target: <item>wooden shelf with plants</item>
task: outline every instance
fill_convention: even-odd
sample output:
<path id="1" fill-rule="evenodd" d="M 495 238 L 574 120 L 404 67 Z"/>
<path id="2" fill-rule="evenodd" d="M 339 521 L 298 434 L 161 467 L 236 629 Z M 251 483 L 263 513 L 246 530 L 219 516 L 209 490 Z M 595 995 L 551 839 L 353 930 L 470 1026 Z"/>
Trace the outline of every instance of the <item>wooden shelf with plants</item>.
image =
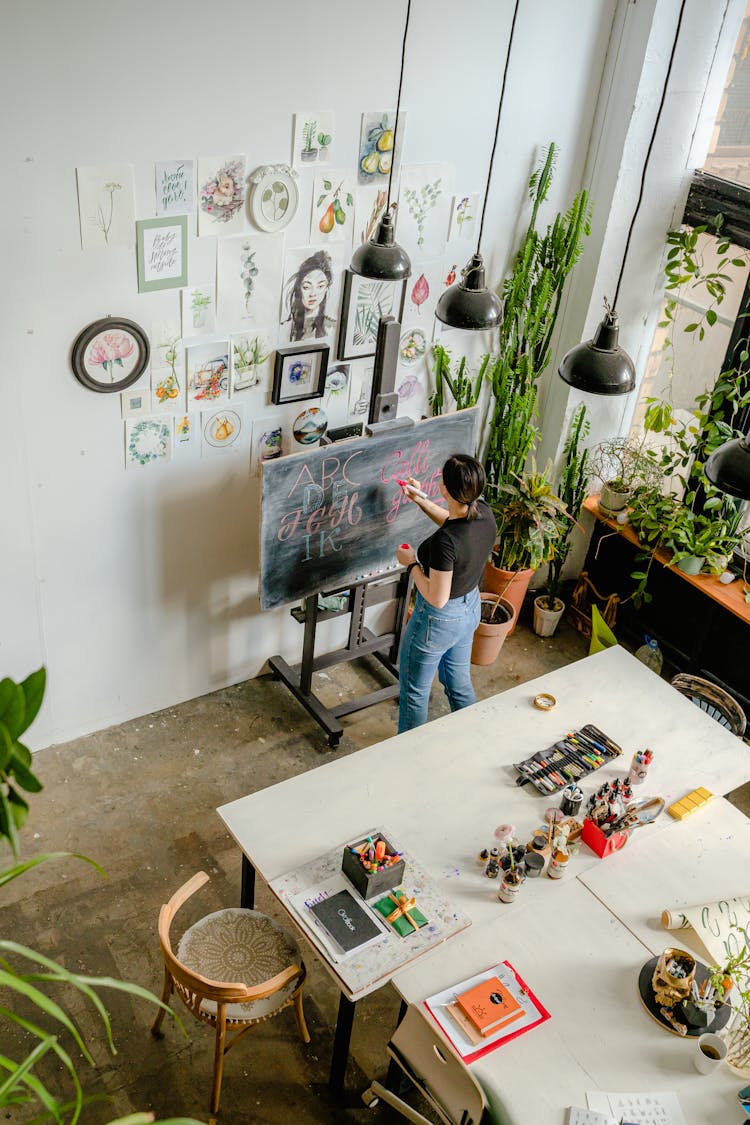
<path id="1" fill-rule="evenodd" d="M 693 575 L 686 573 L 671 565 L 669 551 L 659 548 L 651 553 L 655 561 L 671 571 L 676 577 L 688 583 L 707 597 L 716 602 L 750 626 L 750 604 L 746 602 L 743 590 L 743 582 L 739 578 L 728 584 L 722 583 L 717 575 L 704 573 Z M 633 528 L 629 523 L 621 525 L 616 520 L 605 515 L 599 507 L 599 494 L 593 494 L 584 501 L 584 509 L 639 550 L 645 550 Z"/>

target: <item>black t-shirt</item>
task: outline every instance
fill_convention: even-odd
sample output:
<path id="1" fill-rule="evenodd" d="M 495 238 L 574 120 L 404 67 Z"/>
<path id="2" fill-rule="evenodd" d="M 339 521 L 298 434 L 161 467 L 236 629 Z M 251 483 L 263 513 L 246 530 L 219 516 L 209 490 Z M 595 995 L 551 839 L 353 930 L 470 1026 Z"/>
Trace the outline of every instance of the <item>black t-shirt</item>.
<path id="1" fill-rule="evenodd" d="M 417 557 L 424 571 L 428 576 L 431 567 L 438 571 L 453 573 L 450 595 L 451 599 L 465 595 L 477 586 L 496 539 L 497 531 L 491 507 L 481 498 L 477 503 L 478 514 L 475 519 L 448 519 L 436 532 L 421 543 L 417 551 Z"/>

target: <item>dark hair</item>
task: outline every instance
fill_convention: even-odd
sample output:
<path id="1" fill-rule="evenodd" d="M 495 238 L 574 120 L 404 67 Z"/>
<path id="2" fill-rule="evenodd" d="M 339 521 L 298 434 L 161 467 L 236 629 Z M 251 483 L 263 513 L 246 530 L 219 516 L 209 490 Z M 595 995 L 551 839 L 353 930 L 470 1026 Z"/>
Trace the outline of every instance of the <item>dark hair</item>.
<path id="1" fill-rule="evenodd" d="M 324 250 L 320 250 L 303 261 L 288 283 L 288 301 L 289 315 L 287 320 L 291 320 L 290 341 L 294 342 L 303 338 L 305 315 L 305 310 L 301 294 L 302 282 L 307 275 L 317 270 L 324 274 L 330 287 L 333 281 L 333 273 L 330 255 Z M 321 302 L 313 327 L 315 337 L 323 337 L 327 334 L 325 320 L 326 295 Z"/>
<path id="2" fill-rule="evenodd" d="M 466 518 L 470 520 L 477 518 L 478 511 L 476 502 L 484 487 L 486 479 L 485 472 L 481 463 L 471 456 L 459 453 L 450 456 L 443 465 L 442 473 L 443 481 L 446 489 L 453 499 L 468 506 Z"/>

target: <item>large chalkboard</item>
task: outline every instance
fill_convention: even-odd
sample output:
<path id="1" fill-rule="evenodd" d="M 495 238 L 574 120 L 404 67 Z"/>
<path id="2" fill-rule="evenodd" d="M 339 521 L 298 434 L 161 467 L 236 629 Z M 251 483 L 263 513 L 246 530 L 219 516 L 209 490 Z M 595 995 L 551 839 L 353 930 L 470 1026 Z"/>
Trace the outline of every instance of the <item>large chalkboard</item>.
<path id="1" fill-rule="evenodd" d="M 454 452 L 473 453 L 477 408 L 418 422 L 413 427 L 338 442 L 263 463 L 262 472 L 260 607 L 265 610 L 394 567 L 396 546 L 405 541 L 417 546 L 435 527 L 413 502 L 405 500 L 395 478 L 416 477 L 430 497 L 440 502 L 438 487 L 443 462 Z"/>

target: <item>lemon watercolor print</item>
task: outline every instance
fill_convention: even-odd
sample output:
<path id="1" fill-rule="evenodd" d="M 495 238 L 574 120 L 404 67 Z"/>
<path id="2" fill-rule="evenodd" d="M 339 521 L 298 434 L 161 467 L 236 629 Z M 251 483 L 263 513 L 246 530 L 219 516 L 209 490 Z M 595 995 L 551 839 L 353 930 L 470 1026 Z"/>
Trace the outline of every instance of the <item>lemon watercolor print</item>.
<path id="1" fill-rule="evenodd" d="M 400 113 L 398 121 L 398 143 L 396 147 L 396 112 L 392 111 L 364 112 L 362 118 L 358 167 L 358 182 L 363 185 L 387 181 L 393 169 L 393 177 L 397 176 L 399 155 L 403 147 L 406 114 Z"/>
<path id="2" fill-rule="evenodd" d="M 345 170 L 316 175 L 314 185 L 311 224 L 311 242 L 318 244 L 336 241 L 346 241 L 351 242 L 354 219 L 355 181 Z"/>

